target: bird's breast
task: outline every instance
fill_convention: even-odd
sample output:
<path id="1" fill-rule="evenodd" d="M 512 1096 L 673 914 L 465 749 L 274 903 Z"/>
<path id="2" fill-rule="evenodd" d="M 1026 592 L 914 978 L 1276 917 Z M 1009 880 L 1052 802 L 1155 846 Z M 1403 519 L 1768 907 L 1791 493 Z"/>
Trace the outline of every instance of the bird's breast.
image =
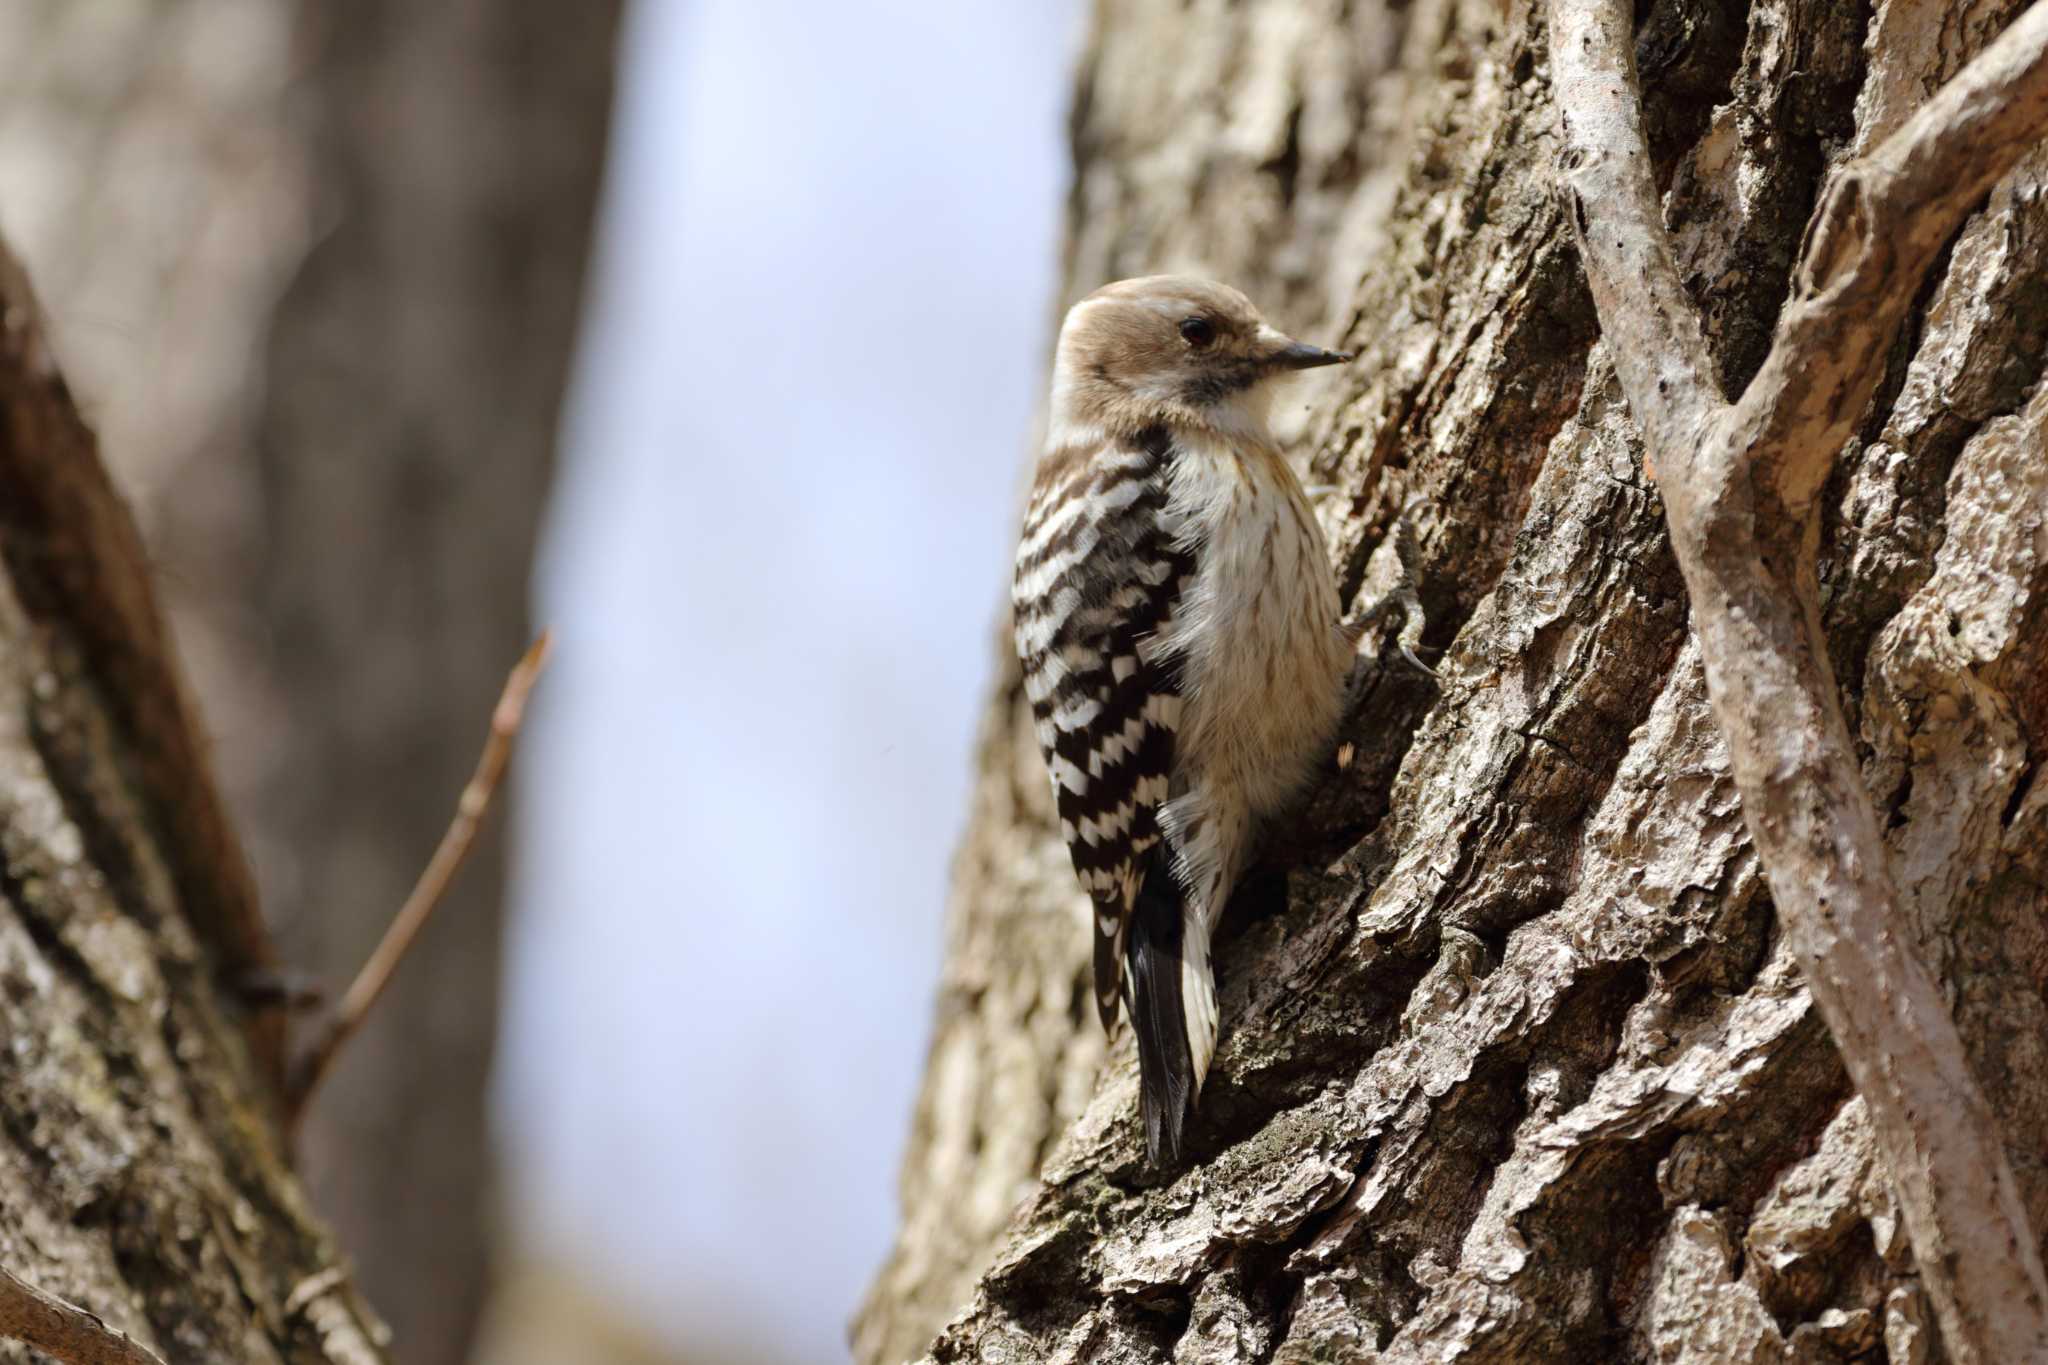
<path id="1" fill-rule="evenodd" d="M 1239 794 L 1257 816 L 1273 812 L 1294 798 L 1315 769 L 1337 726 L 1348 653 L 1338 627 L 1339 597 L 1323 538 L 1298 482 L 1275 452 L 1190 441 L 1178 452 L 1169 515 L 1178 518 L 1178 535 L 1193 548 L 1198 569 L 1172 622 L 1173 646 L 1180 657 L 1186 702 L 1179 751 L 1185 775 Z"/>

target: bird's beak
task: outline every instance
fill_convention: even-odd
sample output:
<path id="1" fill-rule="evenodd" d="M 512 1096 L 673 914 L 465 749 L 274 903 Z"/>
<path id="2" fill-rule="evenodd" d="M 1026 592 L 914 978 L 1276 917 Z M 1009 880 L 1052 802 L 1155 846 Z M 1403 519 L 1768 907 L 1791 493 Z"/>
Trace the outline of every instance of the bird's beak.
<path id="1" fill-rule="evenodd" d="M 1274 367 L 1291 370 L 1300 370 L 1350 362 L 1355 357 L 1350 353 L 1332 351 L 1289 339 L 1279 350 L 1269 355 L 1268 360 Z"/>

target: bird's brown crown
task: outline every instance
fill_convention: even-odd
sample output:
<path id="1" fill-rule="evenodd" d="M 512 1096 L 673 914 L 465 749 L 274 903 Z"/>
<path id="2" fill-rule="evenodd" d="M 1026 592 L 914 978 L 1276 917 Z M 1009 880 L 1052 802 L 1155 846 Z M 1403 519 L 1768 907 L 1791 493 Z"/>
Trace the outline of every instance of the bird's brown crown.
<path id="1" fill-rule="evenodd" d="M 1245 294 L 1227 286 L 1187 276 L 1151 276 L 1115 282 L 1094 292 L 1071 309 L 1061 331 L 1056 362 L 1055 420 L 1119 431 L 1136 430 L 1161 421 L 1208 427 L 1237 425 L 1240 418 L 1263 424 L 1262 391 L 1267 381 L 1295 370 L 1347 361 L 1350 356 L 1299 343 L 1268 325 Z"/>

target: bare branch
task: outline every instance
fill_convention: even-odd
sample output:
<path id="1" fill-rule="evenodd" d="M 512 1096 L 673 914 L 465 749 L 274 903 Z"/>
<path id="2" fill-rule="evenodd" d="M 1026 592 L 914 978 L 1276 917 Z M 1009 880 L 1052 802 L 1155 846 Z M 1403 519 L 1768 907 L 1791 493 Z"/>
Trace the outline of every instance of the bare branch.
<path id="1" fill-rule="evenodd" d="M 529 697 L 552 646 L 550 633 L 543 631 L 509 674 L 492 716 L 489 734 L 475 770 L 460 797 L 453 817 L 430 861 L 384 935 L 348 989 L 326 1029 L 295 1069 L 287 1092 L 287 1124 L 294 1130 L 341 1047 L 358 1031 L 415 939 L 444 897 L 472 845 L 511 755 Z"/>
<path id="2" fill-rule="evenodd" d="M 1761 483 L 1772 488 L 1794 518 L 1806 512 L 1882 377 L 1885 356 L 1927 272 L 1967 215 L 2048 128 L 2048 6 L 2036 3 L 1896 132 L 1864 156 L 1842 166 L 1822 191 L 1795 279 L 1795 296 L 1780 317 L 1770 356 L 1738 404 L 1735 428 Z"/>
<path id="3" fill-rule="evenodd" d="M 1714 382 L 1699 313 L 1682 285 L 1659 208 L 1641 118 L 1632 53 L 1632 7 L 1626 3 L 1552 0 L 1550 13 L 1552 76 L 1564 149 L 1560 157 L 1590 287 L 1615 366 L 1651 449 L 1678 448 L 1698 435 L 1722 404 Z"/>
<path id="4" fill-rule="evenodd" d="M 49 1294 L 0 1268 L 0 1335 L 20 1341 L 67 1365 L 164 1365 L 159 1357 L 124 1334 L 106 1325 L 98 1316 Z"/>
<path id="5" fill-rule="evenodd" d="M 1665 502 L 1674 547 L 1687 583 L 1715 714 L 1785 933 L 1874 1123 L 1951 1356 L 1965 1362 L 2048 1360 L 2048 1282 L 1993 1117 L 1973 1079 L 1944 992 L 1911 947 L 1875 814 L 1861 778 L 1819 626 L 1814 497 L 1881 377 L 1884 357 L 1923 277 L 1966 213 L 2048 126 L 2048 0 L 2037 4 L 1913 118 L 1867 156 L 1842 167 L 1823 194 L 1770 357 L 1735 406 L 1712 394 L 1697 309 L 1683 291 L 1657 209 L 1632 62 L 1629 0 L 1550 0 L 1552 60 L 1576 228 L 1600 320 Z"/>

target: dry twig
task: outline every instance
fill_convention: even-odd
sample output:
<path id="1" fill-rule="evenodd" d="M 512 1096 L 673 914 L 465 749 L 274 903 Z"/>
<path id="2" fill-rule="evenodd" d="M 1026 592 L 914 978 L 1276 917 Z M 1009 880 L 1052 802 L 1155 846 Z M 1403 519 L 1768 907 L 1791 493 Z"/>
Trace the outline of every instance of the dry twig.
<path id="1" fill-rule="evenodd" d="M 124 1334 L 112 1328 L 95 1315 L 53 1296 L 0 1268 L 0 1335 L 22 1342 L 67 1365 L 164 1365 L 159 1357 Z"/>
<path id="2" fill-rule="evenodd" d="M 1665 503 L 1672 540 L 1688 586 L 1714 713 L 1727 743 L 1743 809 L 1789 942 L 1874 1124 L 1951 1357 L 1984 1365 L 2048 1360 L 2048 1281 L 1993 1117 L 1973 1078 L 1943 991 L 1912 948 L 1872 804 L 1862 782 L 1818 621 L 1816 496 L 1882 376 L 1884 358 L 1925 274 L 1968 212 L 2048 127 L 2048 0 L 2036 4 L 1889 139 L 1837 171 L 1823 190 L 1766 364 L 1734 404 L 1717 392 L 1697 308 L 1680 281 L 1654 189 L 1633 62 L 1631 0 L 1550 0 L 1551 56 L 1573 220 L 1604 335 Z"/>
<path id="3" fill-rule="evenodd" d="M 470 849 L 506 767 L 523 719 L 526 704 L 550 650 L 551 636 L 544 630 L 509 674 L 491 719 L 489 734 L 474 773 L 462 793 L 451 821 L 429 862 L 384 935 L 347 990 L 326 1029 L 294 1069 L 287 1091 L 287 1126 L 294 1130 L 341 1047 L 358 1031 L 402 959 L 446 893 Z"/>

